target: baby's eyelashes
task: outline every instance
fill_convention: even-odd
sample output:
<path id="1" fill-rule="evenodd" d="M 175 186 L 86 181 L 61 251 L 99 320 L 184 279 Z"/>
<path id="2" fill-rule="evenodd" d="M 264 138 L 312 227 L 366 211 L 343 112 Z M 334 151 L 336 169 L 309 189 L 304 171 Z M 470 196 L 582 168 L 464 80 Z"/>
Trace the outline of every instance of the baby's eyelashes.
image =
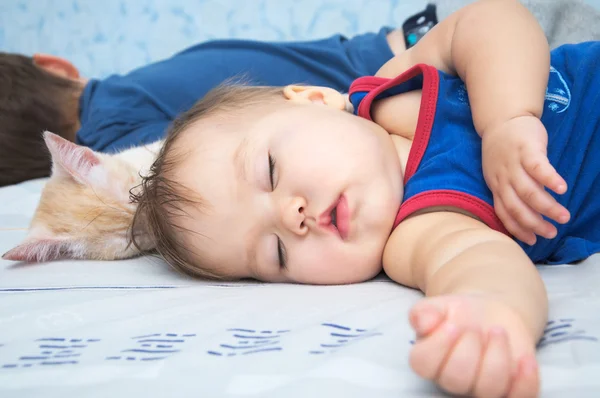
<path id="1" fill-rule="evenodd" d="M 274 157 L 269 152 L 268 156 L 269 172 L 269 178 L 271 190 L 274 190 L 276 186 L 275 176 L 276 168 L 276 162 Z"/>
<path id="2" fill-rule="evenodd" d="M 285 269 L 287 269 L 287 252 L 284 245 L 282 241 L 278 236 L 277 238 L 277 244 L 278 260 L 280 268 Z"/>

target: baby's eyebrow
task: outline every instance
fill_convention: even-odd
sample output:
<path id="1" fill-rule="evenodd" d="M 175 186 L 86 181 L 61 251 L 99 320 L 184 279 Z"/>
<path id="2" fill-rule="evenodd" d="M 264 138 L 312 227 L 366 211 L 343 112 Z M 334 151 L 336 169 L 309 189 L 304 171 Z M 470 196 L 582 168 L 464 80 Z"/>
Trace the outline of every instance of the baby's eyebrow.
<path id="1" fill-rule="evenodd" d="M 242 183 L 249 184 L 250 182 L 247 173 L 247 160 L 249 151 L 248 150 L 250 142 L 249 138 L 246 136 L 241 141 L 239 145 L 236 149 L 233 156 L 233 161 L 235 172 L 236 183 Z M 248 239 L 245 239 L 246 243 L 246 256 L 245 267 L 250 274 L 249 277 L 257 278 L 260 274 L 257 262 L 257 255 L 256 251 L 259 232 L 251 230 L 248 234 Z"/>
<path id="2" fill-rule="evenodd" d="M 249 183 L 248 177 L 246 171 L 246 161 L 248 153 L 248 149 L 249 141 L 247 137 L 244 137 L 241 141 L 239 145 L 236 149 L 233 156 L 233 161 L 236 174 L 236 178 L 238 182 L 242 182 Z"/>

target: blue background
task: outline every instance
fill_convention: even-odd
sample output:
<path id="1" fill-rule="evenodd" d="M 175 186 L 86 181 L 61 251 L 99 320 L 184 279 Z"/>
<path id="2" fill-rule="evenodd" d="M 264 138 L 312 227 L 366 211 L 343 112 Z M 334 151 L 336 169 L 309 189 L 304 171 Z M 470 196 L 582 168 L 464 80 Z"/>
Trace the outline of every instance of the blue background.
<path id="1" fill-rule="evenodd" d="M 116 0 L 0 0 L 0 50 L 31 55 L 35 52 L 45 52 L 69 58 L 87 77 L 102 77 L 115 72 L 122 73 L 144 64 L 164 58 L 194 43 L 217 38 L 246 38 L 277 41 L 321 38 L 336 33 L 349 35 L 377 30 L 383 25 L 399 26 L 410 15 L 422 9 L 427 0 L 138 0 L 134 1 Z M 600 0 L 587 1 L 600 8 Z"/>

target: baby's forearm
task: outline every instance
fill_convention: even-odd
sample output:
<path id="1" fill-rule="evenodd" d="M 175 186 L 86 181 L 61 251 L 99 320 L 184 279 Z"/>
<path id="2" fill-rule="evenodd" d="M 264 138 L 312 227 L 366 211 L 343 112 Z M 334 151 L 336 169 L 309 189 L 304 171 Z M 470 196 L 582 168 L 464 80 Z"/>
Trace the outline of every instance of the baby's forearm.
<path id="1" fill-rule="evenodd" d="M 538 271 L 518 245 L 507 237 L 494 236 L 489 241 L 480 237 L 477 243 L 464 250 L 426 277 L 422 289 L 429 296 L 452 294 L 464 294 L 483 295 L 498 302 L 498 307 L 486 312 L 486 324 L 498 323 L 501 327 L 504 322 L 514 322 L 510 319 L 512 311 L 504 311 L 507 307 L 516 312 L 531 338 L 534 345 L 540 338 L 547 320 L 548 304 L 546 291 Z"/>

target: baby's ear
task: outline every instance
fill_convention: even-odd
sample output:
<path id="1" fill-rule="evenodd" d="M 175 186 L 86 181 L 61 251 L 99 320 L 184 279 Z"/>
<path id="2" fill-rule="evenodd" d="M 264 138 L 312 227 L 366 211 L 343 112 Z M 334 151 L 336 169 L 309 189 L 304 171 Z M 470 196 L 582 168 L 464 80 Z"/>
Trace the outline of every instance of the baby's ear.
<path id="1" fill-rule="evenodd" d="M 346 102 L 343 95 L 332 88 L 319 86 L 309 86 L 289 85 L 284 88 L 284 95 L 288 100 L 299 103 L 311 103 L 327 105 L 336 109 L 342 110 L 346 110 Z"/>
<path id="2" fill-rule="evenodd" d="M 101 166 L 102 160 L 99 155 L 90 149 L 76 144 L 48 131 L 44 132 L 44 139 L 51 155 L 53 164 L 52 171 L 53 176 L 71 178 L 80 184 L 98 186 L 96 185 L 106 186 L 108 183 L 108 172 Z"/>
<path id="3" fill-rule="evenodd" d="M 38 238 L 33 237 L 26 238 L 24 242 L 18 245 L 4 254 L 1 259 L 14 261 L 33 262 L 43 262 L 69 258 L 78 258 L 78 245 L 76 241 L 68 239 L 56 238 Z"/>

